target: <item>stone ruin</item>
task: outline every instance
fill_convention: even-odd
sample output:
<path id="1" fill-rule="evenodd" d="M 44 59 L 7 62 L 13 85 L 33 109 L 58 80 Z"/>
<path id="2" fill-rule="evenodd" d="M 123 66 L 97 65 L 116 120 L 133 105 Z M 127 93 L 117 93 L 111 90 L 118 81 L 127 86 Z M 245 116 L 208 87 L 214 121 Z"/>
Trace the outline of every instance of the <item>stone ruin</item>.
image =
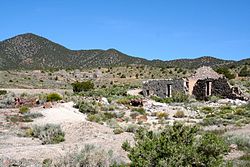
<path id="1" fill-rule="evenodd" d="M 205 66 L 197 69 L 194 74 L 189 77 L 185 78 L 177 79 L 160 79 L 148 80 L 143 82 L 143 96 L 157 96 L 163 98 L 168 97 L 172 97 L 173 94 L 177 93 L 177 92 L 195 96 L 196 99 L 201 100 L 208 100 L 210 96 L 217 96 L 225 98 L 245 100 L 250 100 L 246 98 L 238 87 L 234 87 L 229 84 L 227 79 L 222 75 L 217 73 L 210 67 L 205 67 Z"/>
<path id="2" fill-rule="evenodd" d="M 177 80 L 169 79 L 151 79 L 153 80 L 148 80 L 144 82 L 143 83 L 143 95 L 146 96 L 158 96 L 163 98 L 166 97 L 171 97 L 172 95 L 173 94 L 179 92 L 186 93 L 187 91 L 187 87 L 185 84 L 185 80 L 183 79 L 175 79 Z"/>

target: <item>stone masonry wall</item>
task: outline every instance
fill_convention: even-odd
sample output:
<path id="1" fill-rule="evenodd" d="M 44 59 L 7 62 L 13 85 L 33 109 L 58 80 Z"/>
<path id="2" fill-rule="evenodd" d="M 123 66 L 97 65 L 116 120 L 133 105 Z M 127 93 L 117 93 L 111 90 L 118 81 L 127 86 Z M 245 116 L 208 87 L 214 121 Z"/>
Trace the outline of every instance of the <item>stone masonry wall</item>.
<path id="1" fill-rule="evenodd" d="M 206 83 L 208 82 L 212 82 L 211 87 L 211 96 L 218 96 L 226 98 L 235 99 L 245 100 L 243 99 L 245 98 L 236 94 L 232 93 L 232 91 L 231 87 L 225 78 L 221 78 L 217 79 L 207 78 L 208 79 L 198 80 L 196 83 L 193 89 L 193 91 L 192 93 L 197 99 L 202 100 L 208 100 L 209 96 L 206 95 Z"/>
<path id="2" fill-rule="evenodd" d="M 182 79 L 179 79 L 175 80 L 149 80 L 144 82 L 143 85 L 143 95 L 145 96 L 149 96 L 154 95 L 158 96 L 162 98 L 165 98 L 167 95 L 167 85 L 170 84 L 171 84 L 171 93 L 172 95 L 177 92 L 181 92 L 186 93 L 186 90 L 184 86 L 184 80 Z"/>

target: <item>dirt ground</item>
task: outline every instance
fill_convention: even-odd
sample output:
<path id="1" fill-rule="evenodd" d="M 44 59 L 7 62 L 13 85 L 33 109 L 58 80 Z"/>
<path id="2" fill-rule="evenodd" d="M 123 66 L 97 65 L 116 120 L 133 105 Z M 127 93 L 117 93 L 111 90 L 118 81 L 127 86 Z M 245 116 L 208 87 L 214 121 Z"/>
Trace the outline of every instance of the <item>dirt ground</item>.
<path id="1" fill-rule="evenodd" d="M 73 102 L 67 103 L 59 103 L 53 106 L 53 108 L 48 109 L 44 109 L 41 107 L 31 109 L 31 112 L 40 112 L 45 116 L 36 119 L 31 123 L 26 123 L 25 126 L 40 125 L 50 123 L 57 124 L 61 125 L 62 128 L 65 133 L 65 141 L 58 144 L 42 145 L 40 140 L 26 137 L 18 137 L 16 134 L 12 133 L 13 131 L 7 128 L 1 128 L 0 139 L 0 159 L 13 159 L 17 160 L 26 159 L 33 161 L 41 162 L 45 159 L 49 158 L 55 160 L 63 156 L 68 152 L 72 151 L 75 149 L 79 149 L 83 148 L 87 144 L 92 144 L 101 148 L 105 150 L 113 150 L 115 156 L 119 157 L 122 161 L 129 162 L 125 152 L 121 148 L 122 143 L 127 140 L 129 141 L 133 141 L 133 135 L 129 133 L 124 133 L 115 135 L 112 129 L 96 123 L 86 121 L 86 115 L 80 113 L 77 109 L 73 108 Z M 18 112 L 13 110 L 9 112 Z"/>

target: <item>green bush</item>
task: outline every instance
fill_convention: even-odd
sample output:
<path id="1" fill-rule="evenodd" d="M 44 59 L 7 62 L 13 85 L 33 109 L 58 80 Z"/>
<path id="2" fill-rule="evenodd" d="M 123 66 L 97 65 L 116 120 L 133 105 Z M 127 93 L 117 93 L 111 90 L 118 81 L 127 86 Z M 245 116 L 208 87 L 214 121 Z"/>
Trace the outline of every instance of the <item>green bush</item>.
<path id="1" fill-rule="evenodd" d="M 51 93 L 47 95 L 46 100 L 49 101 L 57 101 L 62 100 L 62 99 L 61 95 L 60 95 L 56 93 Z"/>
<path id="2" fill-rule="evenodd" d="M 215 71 L 220 74 L 223 74 L 226 78 L 230 79 L 234 79 L 236 76 L 234 73 L 230 72 L 230 70 L 226 67 L 220 67 L 215 70 Z"/>
<path id="3" fill-rule="evenodd" d="M 121 146 L 123 150 L 128 151 L 129 151 L 131 147 L 129 142 L 127 140 L 121 145 L 123 146 Z"/>
<path id="4" fill-rule="evenodd" d="M 131 103 L 131 100 L 138 99 L 141 97 L 139 96 L 124 96 L 120 98 L 117 100 L 118 105 L 119 104 L 128 105 Z"/>
<path id="5" fill-rule="evenodd" d="M 208 106 L 204 106 L 206 107 L 202 107 L 201 110 L 203 112 L 206 114 L 212 113 L 213 112 L 213 108 Z"/>
<path id="6" fill-rule="evenodd" d="M 0 95 L 4 95 L 8 93 L 7 92 L 6 90 L 0 90 Z"/>
<path id="7" fill-rule="evenodd" d="M 175 103 L 188 102 L 189 100 L 189 96 L 181 92 L 178 92 L 174 93 L 172 97 L 165 98 L 161 98 L 156 96 L 151 96 L 151 99 L 161 103 L 170 103 L 177 102 Z"/>
<path id="8" fill-rule="evenodd" d="M 94 87 L 94 83 L 89 80 L 90 81 L 76 82 L 72 84 L 73 90 L 73 92 L 77 93 L 79 92 L 92 90 Z"/>
<path id="9" fill-rule="evenodd" d="M 85 101 L 81 101 L 77 102 L 75 106 L 74 107 L 79 109 L 80 112 L 88 114 L 97 114 L 99 110 L 97 103 L 95 101 L 91 101 L 83 100 Z"/>
<path id="10" fill-rule="evenodd" d="M 188 102 L 189 98 L 189 96 L 181 92 L 177 92 L 173 94 L 172 98 L 173 102 L 181 103 L 182 102 Z"/>
<path id="11" fill-rule="evenodd" d="M 29 112 L 29 108 L 26 106 L 21 106 L 19 109 L 19 113 L 24 114 L 28 112 Z"/>
<path id="12" fill-rule="evenodd" d="M 204 166 L 209 167 L 220 166 L 223 162 L 223 154 L 227 152 L 228 148 L 221 138 L 213 134 L 202 132 L 199 136 L 199 129 L 195 126 L 185 126 L 179 123 L 174 123 L 174 126 L 169 126 L 157 133 L 143 129 L 139 129 L 135 135 L 135 146 L 130 148 L 128 151 L 128 156 L 131 161 L 130 167 L 160 166 L 167 166 L 171 167 L 182 166 Z"/>
<path id="13" fill-rule="evenodd" d="M 185 115 L 183 111 L 177 111 L 174 116 L 176 118 L 181 118 L 185 117 Z"/>
<path id="14" fill-rule="evenodd" d="M 250 76 L 250 70 L 248 70 L 247 66 L 244 66 L 240 71 L 238 75 L 241 77 L 246 77 Z"/>
<path id="15" fill-rule="evenodd" d="M 158 119 L 167 119 L 169 116 L 170 115 L 166 112 L 157 112 L 156 115 Z"/>
<path id="16" fill-rule="evenodd" d="M 121 128 L 116 128 L 113 130 L 114 134 L 120 134 L 124 132 L 125 131 Z"/>
<path id="17" fill-rule="evenodd" d="M 87 120 L 91 122 L 101 123 L 102 122 L 102 118 L 101 115 L 97 114 L 90 114 L 87 116 Z"/>

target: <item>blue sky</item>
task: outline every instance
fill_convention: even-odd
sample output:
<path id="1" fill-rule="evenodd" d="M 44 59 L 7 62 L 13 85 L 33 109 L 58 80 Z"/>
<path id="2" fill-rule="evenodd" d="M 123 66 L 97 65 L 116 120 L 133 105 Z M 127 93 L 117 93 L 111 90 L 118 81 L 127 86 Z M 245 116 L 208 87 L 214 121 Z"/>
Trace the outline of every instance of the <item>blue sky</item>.
<path id="1" fill-rule="evenodd" d="M 194 58 L 202 56 L 212 56 L 225 59 L 232 59 L 237 60 L 250 57 L 250 0 L 1 0 L 0 5 L 0 41 L 16 35 L 29 32 L 43 36 L 68 48 L 73 49 L 102 49 L 115 48 L 129 55 L 141 57 L 149 59 L 156 59 L 169 60 L 179 58 Z"/>

